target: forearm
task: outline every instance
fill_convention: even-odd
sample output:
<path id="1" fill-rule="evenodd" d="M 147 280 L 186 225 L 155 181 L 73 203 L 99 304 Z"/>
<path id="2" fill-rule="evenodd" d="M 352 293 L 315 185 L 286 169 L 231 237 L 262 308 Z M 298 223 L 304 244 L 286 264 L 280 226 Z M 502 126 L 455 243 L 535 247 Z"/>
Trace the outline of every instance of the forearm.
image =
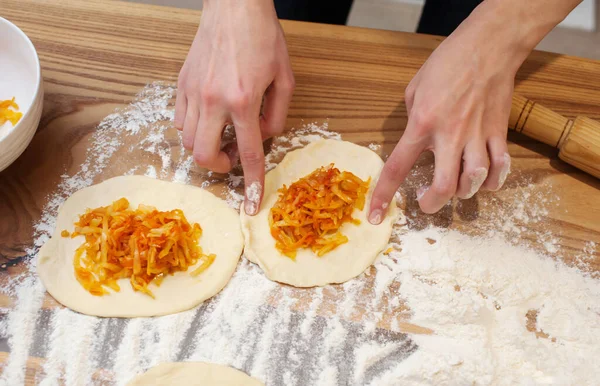
<path id="1" fill-rule="evenodd" d="M 512 70 L 516 71 L 529 54 L 545 36 L 569 14 L 582 0 L 486 0 L 478 7 L 474 11 L 456 31 L 457 35 L 462 35 L 469 42 L 485 53 L 501 61 Z"/>

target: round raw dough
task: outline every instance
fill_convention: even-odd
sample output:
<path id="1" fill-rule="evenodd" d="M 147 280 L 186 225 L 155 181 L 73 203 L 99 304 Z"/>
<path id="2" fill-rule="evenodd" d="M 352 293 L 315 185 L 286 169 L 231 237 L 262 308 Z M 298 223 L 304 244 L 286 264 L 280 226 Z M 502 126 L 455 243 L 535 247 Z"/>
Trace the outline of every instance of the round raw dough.
<path id="1" fill-rule="evenodd" d="M 251 261 L 259 265 L 269 279 L 299 287 L 310 287 L 345 282 L 357 276 L 373 263 L 377 256 L 388 244 L 393 225 L 398 218 L 399 212 L 394 199 L 390 204 L 387 214 L 380 225 L 375 226 L 368 222 L 367 217 L 371 197 L 383 164 L 382 158 L 368 148 L 344 141 L 334 140 L 322 140 L 310 144 L 303 148 L 288 153 L 279 165 L 265 176 L 264 196 L 260 211 L 254 216 L 249 216 L 240 208 L 243 234 L 245 238 L 245 256 Z M 276 249 L 274 239 L 270 233 L 268 214 L 278 197 L 277 189 L 286 184 L 287 186 L 317 169 L 332 163 L 342 171 L 350 171 L 362 179 L 372 178 L 363 211 L 355 210 L 353 216 L 362 222 L 358 225 L 346 223 L 339 230 L 348 237 L 348 242 L 339 246 L 321 257 L 317 257 L 309 248 L 298 250 L 295 261 L 285 256 Z"/>
<path id="2" fill-rule="evenodd" d="M 227 366 L 202 362 L 178 362 L 176 363 L 162 363 L 150 369 L 145 373 L 138 376 L 128 383 L 127 386 L 170 386 L 175 385 L 198 386 L 264 386 L 264 384 L 255 378 L 251 377 L 240 371 Z"/>
<path id="3" fill-rule="evenodd" d="M 243 249 L 243 237 L 240 227 L 238 213 L 227 205 L 225 201 L 207 191 L 197 187 L 140 176 L 122 176 L 109 179 L 101 183 L 77 191 L 63 203 L 59 211 L 53 236 L 39 251 L 37 269 L 46 290 L 59 302 L 71 309 L 89 315 L 112 317 L 140 317 L 170 314 L 190 309 L 218 293 L 227 283 L 235 270 Z M 133 290 L 128 279 L 119 279 L 120 292 L 109 289 L 109 294 L 102 296 L 94 296 L 84 289 L 76 279 L 73 266 L 74 253 L 84 240 L 83 235 L 73 239 L 61 237 L 61 230 L 73 231 L 73 224 L 86 209 L 109 205 L 121 197 L 127 198 L 134 209 L 141 203 L 152 206 L 160 210 L 181 209 L 190 223 L 197 222 L 204 229 L 199 243 L 205 253 L 215 253 L 216 259 L 205 272 L 194 278 L 189 274 L 194 268 L 166 277 L 160 286 L 149 285 L 156 298 Z"/>

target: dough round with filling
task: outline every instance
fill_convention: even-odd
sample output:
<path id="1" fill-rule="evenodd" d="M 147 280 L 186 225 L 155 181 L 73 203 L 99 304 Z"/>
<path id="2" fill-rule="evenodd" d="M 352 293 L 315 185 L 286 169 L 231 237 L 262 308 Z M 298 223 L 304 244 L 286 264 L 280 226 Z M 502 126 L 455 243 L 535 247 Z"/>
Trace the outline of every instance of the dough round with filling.
<path id="1" fill-rule="evenodd" d="M 374 262 L 377 256 L 388 244 L 393 225 L 398 218 L 399 212 L 395 200 L 391 202 L 385 218 L 380 225 L 371 225 L 367 219 L 371 196 L 384 163 L 380 157 L 368 148 L 348 142 L 328 139 L 312 143 L 301 149 L 295 150 L 287 154 L 279 165 L 268 173 L 265 178 L 264 195 L 260 211 L 254 216 L 248 216 L 242 208 L 240 209 L 243 233 L 245 238 L 245 256 L 251 261 L 259 265 L 269 279 L 299 287 L 310 287 L 345 282 L 359 275 Z M 353 217 L 360 220 L 360 224 L 345 223 L 340 228 L 341 233 L 347 237 L 348 241 L 319 258 L 310 248 L 298 249 L 295 261 L 281 253 L 275 246 L 275 240 L 271 235 L 268 217 L 270 210 L 278 198 L 277 190 L 286 184 L 287 186 L 317 169 L 332 163 L 341 171 L 349 171 L 364 180 L 372 177 L 363 210 L 354 209 Z"/>
<path id="2" fill-rule="evenodd" d="M 207 191 L 197 187 L 140 176 L 119 176 L 77 191 L 63 203 L 59 211 L 53 236 L 40 250 L 38 256 L 37 271 L 47 291 L 60 303 L 73 310 L 90 315 L 109 317 L 145 317 L 176 313 L 192 308 L 218 293 L 229 281 L 237 265 L 243 249 L 243 240 L 238 213 L 227 205 L 225 201 Z M 87 208 L 95 208 L 108 205 L 122 197 L 128 198 L 131 208 L 137 208 L 139 204 L 154 206 L 160 211 L 181 209 L 190 224 L 198 222 L 203 230 L 199 244 L 205 254 L 213 253 L 217 256 L 207 270 L 195 277 L 189 275 L 200 262 L 185 271 L 166 276 L 160 286 L 150 282 L 149 289 L 154 293 L 155 299 L 139 291 L 134 291 L 128 279 L 119 279 L 120 292 L 108 289 L 109 295 L 95 296 L 82 287 L 75 277 L 73 261 L 75 250 L 85 241 L 84 236 L 61 238 L 61 230 L 73 231 L 74 224 Z"/>
<path id="3" fill-rule="evenodd" d="M 138 376 L 128 383 L 127 386 L 170 386 L 175 385 L 198 386 L 264 386 L 264 384 L 255 378 L 251 377 L 240 371 L 227 366 L 202 362 L 178 362 L 176 363 L 162 363 L 150 369 L 145 373 Z"/>

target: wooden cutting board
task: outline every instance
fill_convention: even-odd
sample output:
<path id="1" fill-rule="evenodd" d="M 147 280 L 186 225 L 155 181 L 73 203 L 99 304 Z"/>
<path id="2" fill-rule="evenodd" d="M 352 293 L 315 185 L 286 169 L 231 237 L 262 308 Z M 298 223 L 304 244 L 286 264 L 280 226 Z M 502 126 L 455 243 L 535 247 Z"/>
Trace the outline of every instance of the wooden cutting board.
<path id="1" fill-rule="evenodd" d="M 55 190 L 62 174 L 75 172 L 84 157 L 89 138 L 98 123 L 116 108 L 126 106 L 148 82 L 160 80 L 174 83 L 195 33 L 200 16 L 200 12 L 105 0 L 84 1 L 0 0 L 1 15 L 17 24 L 31 38 L 39 53 L 44 77 L 45 105 L 40 127 L 28 150 L 10 167 L 0 174 L 0 264 L 18 259 L 32 243 L 32 226 L 39 218 L 48 196 Z M 406 124 L 406 111 L 403 99 L 404 88 L 441 39 L 436 37 L 394 32 L 283 21 L 297 84 L 286 127 L 298 127 L 304 122 L 328 122 L 330 130 L 340 132 L 344 139 L 361 144 L 377 143 L 382 145 L 381 153 L 389 154 L 400 137 Z M 516 173 L 560 197 L 560 203 L 549 208 L 544 222 L 525 226 L 556 232 L 565 260 L 569 261 L 581 252 L 586 241 L 600 242 L 600 181 L 557 160 L 555 149 L 511 132 L 509 147 Z M 518 72 L 515 91 L 568 117 L 581 115 L 600 120 L 600 62 L 534 51 Z M 419 215 L 422 222 L 475 232 L 471 220 L 479 212 L 477 196 L 468 207 L 456 208 L 431 216 Z M 25 269 L 21 263 L 0 272 L 0 285 L 5 285 L 11 277 Z M 497 196 L 504 202 L 512 201 L 515 184 L 508 184 Z M 429 333 L 426 329 L 401 321 L 404 332 Z M 32 374 L 38 371 L 41 359 L 31 357 L 28 367 Z M 0 296 L 0 305 L 5 311 L 13 305 L 13 299 Z M 590 263 L 592 270 L 600 271 L 600 250 Z M 43 303 L 46 310 L 59 306 L 48 295 Z M 145 161 L 141 159 L 123 159 L 124 165 L 132 167 Z M 405 205 L 414 207 L 414 198 Z"/>

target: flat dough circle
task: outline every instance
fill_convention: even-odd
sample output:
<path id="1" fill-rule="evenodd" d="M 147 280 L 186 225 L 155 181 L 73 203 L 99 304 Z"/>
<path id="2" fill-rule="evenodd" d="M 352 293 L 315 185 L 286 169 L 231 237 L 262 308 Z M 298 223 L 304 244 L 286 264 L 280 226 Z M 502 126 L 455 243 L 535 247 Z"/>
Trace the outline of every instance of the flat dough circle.
<path id="1" fill-rule="evenodd" d="M 288 153 L 279 165 L 268 173 L 265 178 L 264 196 L 260 211 L 254 216 L 248 216 L 242 208 L 240 209 L 243 233 L 245 238 L 245 256 L 251 261 L 259 265 L 270 280 L 289 284 L 298 287 L 310 287 L 345 282 L 359 275 L 374 262 L 377 256 L 388 243 L 393 226 L 399 215 L 395 200 L 391 202 L 385 218 L 379 226 L 368 223 L 367 216 L 371 197 L 383 164 L 382 158 L 368 148 L 344 141 L 332 140 L 322 140 L 310 144 L 303 148 Z M 270 234 L 268 214 L 278 197 L 277 189 L 281 188 L 284 184 L 289 185 L 300 178 L 305 176 L 322 166 L 332 163 L 342 171 L 350 171 L 362 179 L 372 178 L 363 211 L 355 210 L 353 216 L 362 222 L 358 225 L 346 223 L 339 230 L 348 237 L 348 241 L 321 257 L 317 257 L 309 248 L 298 250 L 295 262 L 276 250 L 274 238 Z"/>
<path id="2" fill-rule="evenodd" d="M 60 303 L 73 310 L 90 315 L 110 317 L 135 317 L 165 315 L 190 309 L 218 293 L 228 282 L 236 267 L 243 249 L 243 237 L 240 227 L 238 213 L 227 206 L 226 202 L 207 191 L 197 187 L 140 176 L 122 176 L 109 179 L 101 183 L 77 191 L 63 203 L 59 211 L 53 236 L 39 251 L 37 270 L 46 290 Z M 73 239 L 60 237 L 61 230 L 73 231 L 73 224 L 86 209 L 109 205 L 121 197 L 127 198 L 135 209 L 141 203 L 155 207 L 159 210 L 181 209 L 190 223 L 198 222 L 203 230 L 199 243 L 204 252 L 216 254 L 216 259 L 208 269 L 197 277 L 189 275 L 193 268 L 167 276 L 159 287 L 151 283 L 150 288 L 157 299 L 133 290 L 128 279 L 119 279 L 120 292 L 109 290 L 109 294 L 95 297 L 82 287 L 76 279 L 73 267 L 74 252 L 84 241 L 83 235 Z"/>
<path id="3" fill-rule="evenodd" d="M 176 363 L 162 363 L 150 369 L 145 373 L 138 376 L 128 383 L 127 386 L 170 386 L 175 385 L 198 386 L 264 386 L 264 384 L 255 378 L 251 377 L 240 371 L 227 366 L 202 362 L 178 362 Z"/>

